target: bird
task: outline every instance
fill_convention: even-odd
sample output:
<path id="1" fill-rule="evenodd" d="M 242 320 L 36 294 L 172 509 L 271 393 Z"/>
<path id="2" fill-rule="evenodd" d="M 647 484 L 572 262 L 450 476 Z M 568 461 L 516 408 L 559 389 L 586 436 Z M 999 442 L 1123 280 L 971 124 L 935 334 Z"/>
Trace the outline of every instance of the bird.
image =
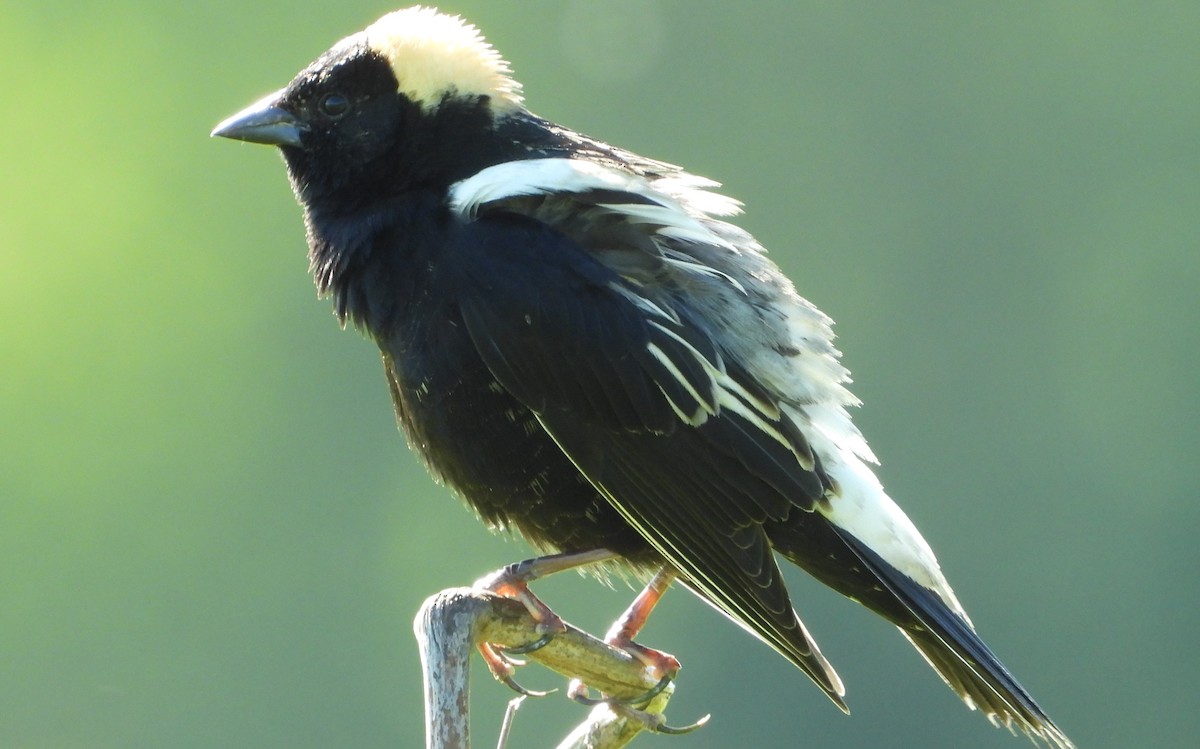
<path id="1" fill-rule="evenodd" d="M 625 633 L 635 633 L 659 593 L 675 580 L 798 666 L 844 711 L 845 687 L 792 606 L 778 560 L 783 559 L 894 624 L 964 703 L 996 724 L 1064 749 L 1074 745 L 978 636 L 927 541 L 883 488 L 872 467 L 878 461 L 847 411 L 857 405 L 827 316 L 803 297 L 750 233 L 732 222 L 742 207 L 707 178 L 598 140 L 532 113 L 508 63 L 471 23 L 433 8 L 417 6 L 393 12 L 338 42 L 278 90 L 220 123 L 211 135 L 278 147 L 303 214 L 312 276 L 343 326 L 354 325 L 378 345 L 399 428 L 426 469 L 490 527 L 517 533 L 541 554 L 498 584 L 548 619 L 553 616 L 524 586 L 529 579 L 561 569 L 604 562 L 653 580 Z"/>

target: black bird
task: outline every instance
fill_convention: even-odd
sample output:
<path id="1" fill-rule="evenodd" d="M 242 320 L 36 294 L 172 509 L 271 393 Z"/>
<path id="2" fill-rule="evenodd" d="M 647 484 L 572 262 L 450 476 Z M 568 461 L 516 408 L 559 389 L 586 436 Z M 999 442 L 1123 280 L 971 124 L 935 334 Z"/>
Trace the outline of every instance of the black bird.
<path id="1" fill-rule="evenodd" d="M 723 219 L 738 212 L 739 204 L 712 191 L 718 184 L 582 135 L 530 113 L 507 65 L 470 24 L 428 8 L 397 11 L 333 46 L 283 88 L 220 124 L 213 135 L 279 146 L 304 215 L 312 270 L 319 293 L 332 297 L 337 317 L 363 329 L 379 346 L 399 425 L 431 473 L 468 503 L 488 526 L 516 530 L 540 551 L 559 552 L 536 571 L 611 558 L 663 582 L 673 577 L 766 642 L 808 674 L 844 710 L 843 684 L 794 613 L 775 553 L 894 623 L 964 702 L 993 721 L 1064 749 L 1073 745 L 977 636 L 924 538 L 885 492 L 869 466 L 876 459 L 845 410 L 855 404 L 826 316 L 799 295 L 750 235 Z"/>

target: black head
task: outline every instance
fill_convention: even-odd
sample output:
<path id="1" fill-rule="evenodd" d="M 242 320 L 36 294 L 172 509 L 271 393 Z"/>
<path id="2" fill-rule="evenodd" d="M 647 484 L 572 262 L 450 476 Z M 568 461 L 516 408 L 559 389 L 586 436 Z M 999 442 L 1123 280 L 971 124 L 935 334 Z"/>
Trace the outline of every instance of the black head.
<path id="1" fill-rule="evenodd" d="M 212 134 L 281 147 L 297 195 L 307 207 L 362 209 L 362 204 L 421 187 L 441 188 L 505 157 L 513 147 L 512 139 L 501 135 L 513 121 L 530 117 L 522 105 L 519 85 L 509 75 L 508 66 L 474 28 L 458 18 L 420 7 L 390 13 L 363 31 L 341 41 L 298 74 L 289 85 L 221 123 Z"/>

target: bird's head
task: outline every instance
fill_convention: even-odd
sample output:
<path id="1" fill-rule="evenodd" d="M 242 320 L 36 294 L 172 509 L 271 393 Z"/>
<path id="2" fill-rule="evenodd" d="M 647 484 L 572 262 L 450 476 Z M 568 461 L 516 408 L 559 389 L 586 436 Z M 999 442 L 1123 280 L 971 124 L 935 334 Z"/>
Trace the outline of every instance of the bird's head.
<path id="1" fill-rule="evenodd" d="M 520 85 L 511 78 L 508 65 L 473 26 L 458 18 L 421 6 L 389 13 L 362 31 L 340 41 L 303 70 L 285 87 L 218 124 L 212 135 L 281 147 L 298 197 L 305 203 L 333 196 L 384 195 L 426 184 L 444 186 L 498 159 L 505 140 L 496 136 L 504 122 L 529 116 L 523 107 Z"/>

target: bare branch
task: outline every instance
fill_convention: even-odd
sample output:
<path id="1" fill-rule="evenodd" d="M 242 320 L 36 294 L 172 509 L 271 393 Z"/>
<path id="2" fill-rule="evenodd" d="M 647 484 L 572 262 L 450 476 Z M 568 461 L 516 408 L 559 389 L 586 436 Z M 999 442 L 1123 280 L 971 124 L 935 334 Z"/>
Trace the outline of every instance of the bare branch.
<path id="1" fill-rule="evenodd" d="M 540 638 L 536 623 L 522 604 L 486 591 L 454 587 L 427 598 L 414 622 L 424 671 L 427 749 L 470 749 L 468 676 L 471 656 L 478 643 L 492 643 L 501 646 L 520 647 Z M 658 685 L 658 676 L 634 657 L 568 624 L 565 630 L 527 657 L 616 700 L 633 700 L 649 693 Z M 639 710 L 596 705 L 588 717 L 557 749 L 618 749 L 633 739 L 639 732 L 661 726 L 661 715 L 674 689 L 671 683 Z"/>

